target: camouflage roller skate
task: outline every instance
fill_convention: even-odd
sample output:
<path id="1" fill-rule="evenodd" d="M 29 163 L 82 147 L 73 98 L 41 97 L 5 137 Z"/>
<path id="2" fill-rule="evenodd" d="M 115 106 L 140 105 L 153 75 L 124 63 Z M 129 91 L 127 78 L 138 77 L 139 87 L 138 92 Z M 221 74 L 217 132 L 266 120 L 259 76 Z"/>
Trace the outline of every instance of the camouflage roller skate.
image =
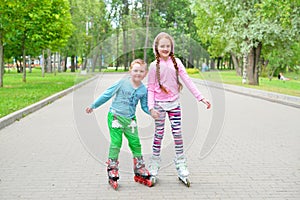
<path id="1" fill-rule="evenodd" d="M 106 163 L 107 163 L 108 182 L 115 190 L 117 190 L 119 186 L 117 180 L 118 182 L 119 176 L 118 170 L 119 170 L 118 166 L 119 162 L 117 160 L 113 159 L 109 159 Z"/>
<path id="2" fill-rule="evenodd" d="M 174 161 L 178 175 L 178 179 L 188 187 L 190 187 L 190 182 L 188 178 L 189 172 L 187 168 L 186 162 L 186 158 L 182 155 L 183 156 L 177 156 L 174 160 Z"/>
<path id="3" fill-rule="evenodd" d="M 145 167 L 145 163 L 142 157 L 135 157 L 134 159 L 133 157 L 134 169 L 134 175 L 135 173 L 134 179 L 135 181 L 148 186 L 150 187 L 154 185 L 154 183 L 152 179 L 152 177 L 149 172 Z"/>

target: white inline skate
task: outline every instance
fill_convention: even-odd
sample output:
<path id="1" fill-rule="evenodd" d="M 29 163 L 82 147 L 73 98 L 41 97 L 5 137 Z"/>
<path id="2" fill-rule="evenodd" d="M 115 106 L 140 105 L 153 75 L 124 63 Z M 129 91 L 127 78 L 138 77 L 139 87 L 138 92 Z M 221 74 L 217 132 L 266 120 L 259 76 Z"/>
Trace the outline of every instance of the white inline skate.
<path id="1" fill-rule="evenodd" d="M 152 177 L 152 181 L 154 185 L 157 181 L 158 172 L 160 168 L 160 166 L 161 160 L 159 156 L 152 156 L 150 159 L 149 165 L 148 169 Z"/>
<path id="2" fill-rule="evenodd" d="M 186 158 L 182 155 L 183 156 L 177 156 L 174 160 L 174 161 L 178 175 L 178 179 L 188 187 L 190 187 L 190 182 L 188 178 L 189 172 L 187 168 L 186 162 Z"/>

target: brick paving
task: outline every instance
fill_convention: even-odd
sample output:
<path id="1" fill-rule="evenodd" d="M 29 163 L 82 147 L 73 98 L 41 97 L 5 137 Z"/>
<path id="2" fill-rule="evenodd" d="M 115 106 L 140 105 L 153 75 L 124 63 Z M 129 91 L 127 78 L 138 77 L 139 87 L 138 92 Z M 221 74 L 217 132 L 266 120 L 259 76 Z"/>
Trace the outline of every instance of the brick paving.
<path id="1" fill-rule="evenodd" d="M 191 187 L 187 188 L 178 180 L 172 159 L 174 151 L 170 133 L 166 132 L 162 157 L 163 161 L 158 183 L 153 187 L 149 188 L 133 181 L 131 154 L 124 139 L 120 159 L 120 187 L 118 191 L 114 191 L 107 183 L 105 164 L 108 147 L 108 134 L 106 126 L 106 112 L 109 106 L 109 102 L 89 116 L 83 112 L 84 108 L 110 84 L 122 76 L 109 74 L 101 75 L 97 79 L 16 122 L 0 130 L 0 200 L 25 199 L 31 200 L 52 199 L 62 200 L 129 199 L 277 199 L 300 199 L 300 128 L 299 124 L 300 108 L 289 106 L 214 88 L 208 88 L 204 85 L 196 84 L 202 92 L 213 104 L 212 110 L 206 110 L 203 105 L 195 103 L 189 92 L 184 91 L 182 95 L 184 118 L 185 130 L 196 130 L 184 132 L 184 139 L 190 173 Z M 138 120 L 145 159 L 147 163 L 151 151 L 152 129 L 152 120 L 138 109 Z M 193 108 L 197 116 L 192 115 Z"/>

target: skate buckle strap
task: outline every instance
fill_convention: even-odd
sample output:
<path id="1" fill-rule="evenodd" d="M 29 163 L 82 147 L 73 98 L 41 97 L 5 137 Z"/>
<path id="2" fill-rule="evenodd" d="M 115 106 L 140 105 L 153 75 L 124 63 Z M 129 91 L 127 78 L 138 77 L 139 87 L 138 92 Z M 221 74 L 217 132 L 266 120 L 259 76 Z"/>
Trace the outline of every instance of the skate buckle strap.
<path id="1" fill-rule="evenodd" d="M 136 167 L 139 168 L 145 167 L 145 163 L 143 159 L 137 158 L 137 163 Z"/>

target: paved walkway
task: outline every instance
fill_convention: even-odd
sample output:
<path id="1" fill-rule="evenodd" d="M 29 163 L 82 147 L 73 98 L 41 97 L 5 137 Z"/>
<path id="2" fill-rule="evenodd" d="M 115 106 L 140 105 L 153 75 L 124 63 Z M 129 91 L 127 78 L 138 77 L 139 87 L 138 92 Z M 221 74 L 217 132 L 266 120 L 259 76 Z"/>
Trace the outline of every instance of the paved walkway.
<path id="1" fill-rule="evenodd" d="M 190 173 L 191 187 L 187 188 L 177 179 L 173 161 L 174 149 L 170 134 L 165 135 L 162 157 L 163 161 L 158 184 L 151 188 L 134 182 L 131 167 L 132 163 L 130 154 L 125 139 L 123 143 L 123 149 L 120 155 L 120 162 L 121 174 L 119 191 L 115 191 L 108 186 L 105 165 L 108 147 L 108 134 L 106 126 L 106 113 L 110 103 L 105 104 L 90 115 L 84 114 L 84 108 L 108 86 L 122 76 L 114 74 L 104 74 L 82 87 L 6 127 L 0 130 L 0 200 L 21 199 L 39 200 L 50 199 L 68 200 L 123 199 L 277 199 L 300 199 L 300 128 L 299 124 L 300 109 L 296 106 L 284 105 L 243 94 L 208 86 L 196 83 L 204 95 L 211 100 L 213 106 L 211 110 L 206 110 L 202 104 L 197 102 L 185 89 L 182 95 L 184 141 Z M 139 109 L 137 114 L 144 155 L 147 163 L 151 152 L 153 121 Z"/>

